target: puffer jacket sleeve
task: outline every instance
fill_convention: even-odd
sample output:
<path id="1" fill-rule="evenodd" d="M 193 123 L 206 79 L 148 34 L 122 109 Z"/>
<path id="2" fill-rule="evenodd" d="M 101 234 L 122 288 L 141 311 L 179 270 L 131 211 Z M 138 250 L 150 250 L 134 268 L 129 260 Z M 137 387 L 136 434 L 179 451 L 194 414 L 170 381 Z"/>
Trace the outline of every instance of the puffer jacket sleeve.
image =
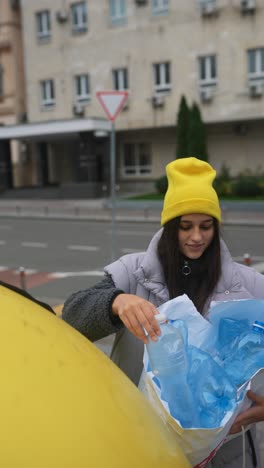
<path id="1" fill-rule="evenodd" d="M 123 290 L 116 288 L 115 284 L 108 274 L 105 278 L 96 285 L 90 288 L 73 293 L 65 302 L 62 312 L 62 319 L 64 320 L 92 341 L 96 341 L 102 338 L 118 331 L 123 327 L 123 325 L 119 318 L 112 314 L 112 303 L 116 296 L 123 293 Z"/>
<path id="2" fill-rule="evenodd" d="M 250 292 L 255 299 L 264 299 L 264 275 L 258 272 L 251 267 L 246 266 L 241 264 L 238 265 L 240 274 L 243 279 L 243 283 L 248 291 Z"/>

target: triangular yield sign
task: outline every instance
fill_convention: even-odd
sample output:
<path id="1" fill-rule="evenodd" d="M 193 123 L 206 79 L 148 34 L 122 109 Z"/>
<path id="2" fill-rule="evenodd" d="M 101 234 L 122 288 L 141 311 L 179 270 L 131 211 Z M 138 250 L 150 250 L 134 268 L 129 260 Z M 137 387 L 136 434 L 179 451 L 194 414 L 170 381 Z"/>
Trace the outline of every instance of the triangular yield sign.
<path id="1" fill-rule="evenodd" d="M 119 113 L 128 97 L 128 92 L 126 91 L 100 91 L 96 93 L 96 95 L 104 110 L 109 120 L 114 121 Z"/>

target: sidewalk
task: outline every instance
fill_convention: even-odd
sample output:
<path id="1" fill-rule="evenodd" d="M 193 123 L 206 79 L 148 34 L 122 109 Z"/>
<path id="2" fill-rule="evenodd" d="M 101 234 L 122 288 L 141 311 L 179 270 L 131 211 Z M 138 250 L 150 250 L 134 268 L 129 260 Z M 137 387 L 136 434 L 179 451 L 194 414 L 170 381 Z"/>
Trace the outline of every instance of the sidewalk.
<path id="1" fill-rule="evenodd" d="M 0 198 L 0 217 L 52 219 L 104 221 L 110 221 L 114 213 L 116 220 L 126 222 L 160 222 L 160 215 L 162 208 L 162 201 L 132 201 L 117 199 L 114 212 L 109 199 L 71 200 L 55 199 L 33 199 L 9 200 Z M 264 226 L 264 202 L 225 202 L 221 204 L 222 208 L 222 212 L 223 224 L 240 224 Z"/>

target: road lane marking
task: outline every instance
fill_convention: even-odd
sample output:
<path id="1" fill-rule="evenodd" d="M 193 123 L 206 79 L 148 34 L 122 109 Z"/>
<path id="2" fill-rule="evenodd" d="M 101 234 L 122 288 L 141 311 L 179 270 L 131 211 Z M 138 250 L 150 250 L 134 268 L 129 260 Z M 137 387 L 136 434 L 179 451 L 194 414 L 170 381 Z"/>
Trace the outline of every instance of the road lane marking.
<path id="1" fill-rule="evenodd" d="M 87 251 L 89 251 L 94 252 L 99 250 L 99 247 L 95 246 L 79 245 L 69 245 L 66 247 L 70 250 Z"/>
<path id="2" fill-rule="evenodd" d="M 35 242 L 21 242 L 21 244 L 23 247 L 36 248 L 47 248 L 48 246 L 48 244 L 47 243 Z"/>
<path id="3" fill-rule="evenodd" d="M 137 236 L 141 236 L 145 235 L 149 237 L 153 236 L 153 231 L 149 232 L 145 232 L 133 231 L 118 230 L 118 236 L 125 235 Z M 112 234 L 112 231 L 108 229 L 107 234 Z"/>
<path id="4" fill-rule="evenodd" d="M 38 273 L 38 270 L 34 269 L 29 269 L 25 268 L 24 271 L 25 275 L 30 275 Z M 14 270 L 15 275 L 20 275 L 21 273 L 20 269 L 15 269 L 17 270 Z"/>
<path id="5" fill-rule="evenodd" d="M 72 277 L 89 276 L 101 277 L 104 276 L 104 272 L 103 271 L 95 270 L 93 271 L 86 271 L 68 272 L 56 272 L 50 273 L 50 277 L 59 279 L 62 278 Z"/>
<path id="6" fill-rule="evenodd" d="M 128 254 L 133 253 L 138 253 L 143 251 L 140 249 L 124 248 L 121 249 L 122 253 Z"/>

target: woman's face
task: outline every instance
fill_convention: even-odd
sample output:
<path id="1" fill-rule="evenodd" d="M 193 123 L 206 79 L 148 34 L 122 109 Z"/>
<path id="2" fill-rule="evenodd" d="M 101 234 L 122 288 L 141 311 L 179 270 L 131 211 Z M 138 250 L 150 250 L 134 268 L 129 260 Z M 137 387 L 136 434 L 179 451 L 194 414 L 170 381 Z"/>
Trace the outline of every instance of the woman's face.
<path id="1" fill-rule="evenodd" d="M 201 257 L 204 252 L 210 244 L 214 236 L 214 224 L 213 217 L 207 215 L 201 214 L 189 214 L 181 216 L 179 228 L 179 245 L 181 253 L 185 256 L 191 259 L 197 259 Z"/>

